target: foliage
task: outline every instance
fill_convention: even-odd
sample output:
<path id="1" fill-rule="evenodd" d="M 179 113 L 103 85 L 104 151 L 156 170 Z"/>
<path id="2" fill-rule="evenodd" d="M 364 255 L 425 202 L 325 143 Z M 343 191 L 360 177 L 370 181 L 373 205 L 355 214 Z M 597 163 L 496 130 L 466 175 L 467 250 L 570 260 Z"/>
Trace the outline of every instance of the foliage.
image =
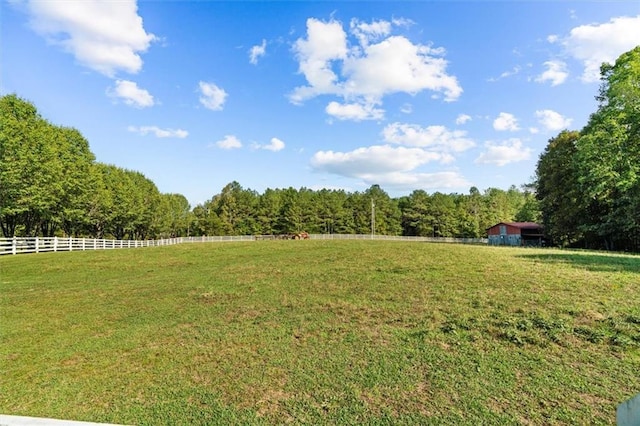
<path id="1" fill-rule="evenodd" d="M 540 201 L 540 208 L 542 212 L 542 220 L 546 232 L 555 243 L 563 246 L 570 245 L 582 238 L 578 225 L 580 206 L 582 198 L 578 190 L 578 176 L 574 159 L 577 151 L 576 142 L 579 138 L 579 132 L 571 131 L 563 131 L 557 136 L 551 139 L 545 150 L 541 155 L 537 165 L 537 196 Z"/>
<path id="2" fill-rule="evenodd" d="M 62 232 L 69 236 L 90 235 L 95 237 L 136 238 L 142 239 L 150 237 L 184 235 L 188 234 L 190 207 L 183 196 L 172 194 L 163 199 L 154 183 L 138 172 L 125 170 L 115 166 L 96 163 L 88 142 L 77 129 L 55 126 L 43 119 L 32 104 L 14 95 L 0 97 L 0 198 L 0 224 L 4 236 L 27 235 L 53 236 Z"/>
<path id="3" fill-rule="evenodd" d="M 208 201 L 192 209 L 182 194 L 161 194 L 153 182 L 139 172 L 96 162 L 87 141 L 77 129 L 54 126 L 42 118 L 32 104 L 11 94 L 0 99 L 1 124 L 0 131 L 0 223 L 5 236 L 24 235 L 65 235 L 140 239 L 192 235 L 221 235 L 286 234 L 299 232 L 356 234 L 411 235 L 442 237 L 482 237 L 488 228 L 497 222 L 536 217 L 530 194 L 511 187 L 507 191 L 491 187 L 482 193 L 473 187 L 468 195 L 435 193 L 431 195 L 419 189 L 406 197 L 393 199 L 377 184 L 362 192 L 323 189 L 316 191 L 306 188 L 267 189 L 261 195 L 233 180 Z"/>
<path id="4" fill-rule="evenodd" d="M 562 244 L 571 244 L 580 242 L 588 247 L 601 248 L 612 250 L 640 250 L 640 157 L 640 46 L 618 57 L 614 65 L 603 64 L 601 68 L 601 85 L 598 97 L 599 107 L 579 134 L 575 132 L 564 132 L 552 139 L 537 165 L 538 193 L 544 222 L 551 234 Z"/>

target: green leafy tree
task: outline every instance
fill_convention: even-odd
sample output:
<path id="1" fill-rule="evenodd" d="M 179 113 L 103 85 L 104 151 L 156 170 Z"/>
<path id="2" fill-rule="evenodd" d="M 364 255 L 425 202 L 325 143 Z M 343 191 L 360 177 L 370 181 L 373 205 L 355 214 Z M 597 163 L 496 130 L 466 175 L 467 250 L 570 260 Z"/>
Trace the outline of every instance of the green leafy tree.
<path id="1" fill-rule="evenodd" d="M 280 225 L 279 227 L 283 233 L 295 233 L 305 231 L 305 220 L 306 214 L 304 210 L 304 201 L 299 191 L 291 187 L 282 192 L 282 207 L 280 217 Z"/>
<path id="2" fill-rule="evenodd" d="M 536 193 L 541 212 L 542 223 L 548 236 L 557 244 L 564 246 L 573 244 L 582 239 L 582 234 L 579 229 L 579 224 L 583 213 L 582 196 L 579 190 L 576 158 L 577 144 L 580 134 L 575 131 L 564 131 L 549 141 L 537 164 L 536 173 Z"/>
<path id="3" fill-rule="evenodd" d="M 578 141 L 576 158 L 579 187 L 586 204 L 585 212 L 581 226 L 588 240 L 598 238 L 607 249 L 625 248 L 637 249 L 640 238 L 640 216 L 638 212 L 640 188 L 640 84 L 640 45 L 634 49 L 620 56 L 614 65 L 603 64 L 601 68 L 601 84 L 598 110 L 591 116 Z"/>
<path id="4" fill-rule="evenodd" d="M 112 188 L 112 178 L 109 174 L 116 173 L 115 166 L 108 165 L 101 163 L 94 163 L 90 169 L 88 178 L 92 189 L 88 197 L 87 216 L 86 228 L 89 234 L 96 238 L 104 238 L 106 234 L 110 229 L 114 214 L 114 201 L 115 195 Z"/>
<path id="5" fill-rule="evenodd" d="M 281 233 L 279 217 L 282 206 L 282 200 L 281 191 L 271 189 L 267 189 L 259 198 L 257 204 L 257 219 L 258 232 L 263 235 L 275 235 Z"/>
<path id="6" fill-rule="evenodd" d="M 258 203 L 258 199 L 255 191 L 243 189 L 239 182 L 233 181 L 225 186 L 220 194 L 214 196 L 211 202 L 211 206 L 216 214 L 220 219 L 222 223 L 222 232 L 226 235 L 249 235 L 254 234 L 259 227 L 256 220 L 256 210 Z"/>
<path id="7" fill-rule="evenodd" d="M 411 236 L 433 236 L 435 218 L 432 213 L 430 196 L 423 190 L 415 190 L 407 197 L 399 203 L 402 213 L 402 220 L 403 234 Z"/>
<path id="8" fill-rule="evenodd" d="M 93 178 L 91 174 L 95 158 L 89 147 L 89 143 L 78 130 L 71 128 L 57 128 L 57 134 L 59 141 L 59 158 L 62 164 L 62 194 L 59 200 L 58 212 L 60 225 L 67 235 L 78 235 L 86 226 L 89 220 L 89 214 L 91 195 L 95 190 Z"/>
<path id="9" fill-rule="evenodd" d="M 35 107 L 30 103 L 14 95 L 7 95 L 0 98 L 0 183 L 0 222 L 4 236 L 13 236 L 19 232 L 25 235 L 37 235 L 41 221 L 53 220 L 62 193 L 62 165 L 59 159 L 59 151 L 56 141 L 56 133 L 54 127 L 40 117 Z"/>
<path id="10" fill-rule="evenodd" d="M 172 238 L 174 237 L 187 236 L 189 232 L 189 228 L 191 220 L 191 209 L 188 200 L 181 194 L 160 194 L 160 199 L 158 205 L 158 219 L 160 227 L 159 232 L 159 236 Z"/>

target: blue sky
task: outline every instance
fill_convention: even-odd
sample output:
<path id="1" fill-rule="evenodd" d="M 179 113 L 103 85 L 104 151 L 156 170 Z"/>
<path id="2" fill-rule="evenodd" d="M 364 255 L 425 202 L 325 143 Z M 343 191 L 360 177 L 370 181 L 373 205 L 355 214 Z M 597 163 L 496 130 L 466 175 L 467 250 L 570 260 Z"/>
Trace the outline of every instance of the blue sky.
<path id="1" fill-rule="evenodd" d="M 267 188 L 329 188 L 360 192 L 377 183 L 394 198 L 416 190 L 467 193 L 471 186 L 505 188 L 530 182 L 538 157 L 550 139 L 566 128 L 580 130 L 596 107 L 599 65 L 640 44 L 640 2 L 490 1 L 259 2 L 177 1 L 7 1 L 0 2 L 1 94 L 14 93 L 34 103 L 43 116 L 55 124 L 75 127 L 83 133 L 99 161 L 142 172 L 164 192 L 183 193 L 193 205 L 208 200 L 232 180 L 261 193 Z"/>

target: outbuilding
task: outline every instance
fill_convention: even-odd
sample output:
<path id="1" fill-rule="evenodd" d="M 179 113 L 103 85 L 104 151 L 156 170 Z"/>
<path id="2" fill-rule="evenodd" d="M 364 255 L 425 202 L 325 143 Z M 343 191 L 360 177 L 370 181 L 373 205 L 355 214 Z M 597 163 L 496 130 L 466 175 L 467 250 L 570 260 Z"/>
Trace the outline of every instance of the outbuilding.
<path id="1" fill-rule="evenodd" d="M 529 222 L 501 222 L 487 229 L 488 239 L 488 245 L 515 246 L 544 246 L 544 238 L 543 227 L 537 223 Z"/>

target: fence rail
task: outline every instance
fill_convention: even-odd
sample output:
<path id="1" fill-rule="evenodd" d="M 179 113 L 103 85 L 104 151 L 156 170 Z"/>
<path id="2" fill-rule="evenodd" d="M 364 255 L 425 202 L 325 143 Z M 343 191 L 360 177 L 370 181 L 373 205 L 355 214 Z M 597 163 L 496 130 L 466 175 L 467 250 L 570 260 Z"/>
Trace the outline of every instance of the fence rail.
<path id="1" fill-rule="evenodd" d="M 112 249 L 151 247 L 172 245 L 184 243 L 227 242 L 253 241 L 273 239 L 273 236 L 247 235 L 243 236 L 213 236 L 183 237 L 155 240 L 122 240 L 60 237 L 26 237 L 0 238 L 0 255 L 14 254 L 72 251 L 101 250 Z M 405 241 L 475 244 L 486 244 L 488 239 L 480 238 L 468 238 L 418 237 L 354 234 L 311 234 L 309 239 L 320 240 L 370 240 Z"/>
<path id="2" fill-rule="evenodd" d="M 180 242 L 179 238 L 155 240 L 124 240 L 102 239 L 58 237 L 16 237 L 12 238 L 0 238 L 0 255 L 30 253 L 69 251 L 78 251 L 93 250 L 114 249 L 159 246 L 176 244 Z"/>

